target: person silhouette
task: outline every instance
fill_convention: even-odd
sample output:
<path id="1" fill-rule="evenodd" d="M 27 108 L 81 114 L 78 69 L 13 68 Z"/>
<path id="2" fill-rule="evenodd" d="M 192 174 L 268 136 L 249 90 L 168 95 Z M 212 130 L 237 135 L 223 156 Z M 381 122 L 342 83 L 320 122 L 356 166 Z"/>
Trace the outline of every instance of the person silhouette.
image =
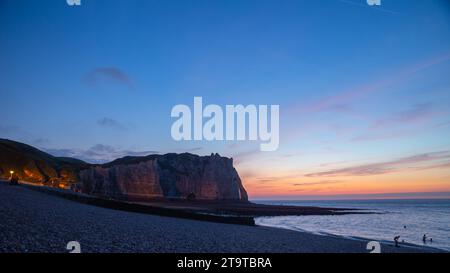
<path id="1" fill-rule="evenodd" d="M 422 238 L 424 244 L 425 242 L 426 244 L 427 237 L 425 233 Z"/>
<path id="2" fill-rule="evenodd" d="M 398 242 L 398 241 L 400 237 L 401 236 L 396 236 L 394 237 L 395 247 L 399 247 Z"/>

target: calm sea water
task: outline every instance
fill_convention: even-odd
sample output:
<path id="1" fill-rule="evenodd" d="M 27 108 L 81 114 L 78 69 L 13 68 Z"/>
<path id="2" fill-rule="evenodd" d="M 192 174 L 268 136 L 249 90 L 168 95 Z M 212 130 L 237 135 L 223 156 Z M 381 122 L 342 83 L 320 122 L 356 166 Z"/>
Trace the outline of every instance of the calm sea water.
<path id="1" fill-rule="evenodd" d="M 260 217 L 256 219 L 256 224 L 310 232 L 318 234 L 330 234 L 356 238 L 364 238 L 385 241 L 392 241 L 395 236 L 400 235 L 400 242 L 403 240 L 409 243 L 420 245 L 424 245 L 422 238 L 424 233 L 434 241 L 425 243 L 425 245 L 450 251 L 450 199 L 440 200 L 354 200 L 324 201 L 252 201 L 256 203 L 283 205 L 330 207 L 367 209 L 379 214 L 326 216 L 293 216 L 271 217 Z"/>

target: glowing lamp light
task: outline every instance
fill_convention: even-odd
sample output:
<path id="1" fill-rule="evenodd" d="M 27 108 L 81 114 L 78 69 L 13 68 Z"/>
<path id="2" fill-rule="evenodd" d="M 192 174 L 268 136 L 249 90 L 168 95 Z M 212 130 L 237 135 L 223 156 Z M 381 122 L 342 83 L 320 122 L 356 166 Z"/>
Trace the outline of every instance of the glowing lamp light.
<path id="1" fill-rule="evenodd" d="M 15 173 L 14 172 L 13 170 L 10 170 L 10 173 L 11 175 Z"/>

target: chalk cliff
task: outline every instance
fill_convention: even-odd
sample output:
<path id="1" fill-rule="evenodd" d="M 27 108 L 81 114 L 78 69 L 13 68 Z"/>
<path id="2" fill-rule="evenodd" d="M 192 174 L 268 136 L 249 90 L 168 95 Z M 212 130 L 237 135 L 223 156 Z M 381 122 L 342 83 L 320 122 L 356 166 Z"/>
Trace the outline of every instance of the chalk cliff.
<path id="1" fill-rule="evenodd" d="M 213 154 L 209 156 L 200 156 L 187 153 L 179 154 L 151 155 L 143 157 L 124 157 L 105 164 L 90 164 L 77 159 L 56 157 L 25 144 L 5 139 L 0 139 L 0 178 L 9 179 L 11 175 L 9 171 L 14 171 L 14 175 L 23 181 L 33 182 L 50 186 L 76 189 L 85 193 L 110 198 L 129 200 L 143 200 L 153 198 L 173 198 L 207 200 L 238 200 L 247 201 L 248 197 L 237 172 L 234 168 L 232 159 Z"/>
<path id="2" fill-rule="evenodd" d="M 151 155 L 146 157 L 126 157 L 107 164 L 95 166 L 82 170 L 79 174 L 83 192 L 90 194 L 120 199 L 135 200 L 154 198 L 176 198 L 206 200 L 236 200 L 247 201 L 248 197 L 237 172 L 234 168 L 232 159 L 214 154 L 210 156 L 201 156 L 186 153 L 182 154 Z"/>

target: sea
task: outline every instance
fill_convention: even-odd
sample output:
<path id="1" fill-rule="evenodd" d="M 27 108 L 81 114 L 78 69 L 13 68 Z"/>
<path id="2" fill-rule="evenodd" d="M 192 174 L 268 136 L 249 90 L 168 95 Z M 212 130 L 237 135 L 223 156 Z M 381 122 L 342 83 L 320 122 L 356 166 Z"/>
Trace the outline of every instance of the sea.
<path id="1" fill-rule="evenodd" d="M 392 200 L 384 199 L 382 200 L 358 200 L 284 201 L 271 200 L 267 201 L 257 200 L 251 200 L 255 203 L 277 205 L 310 206 L 336 208 L 363 209 L 375 214 L 357 214 L 326 216 L 291 216 L 259 217 L 255 219 L 256 224 L 262 226 L 268 226 L 308 232 L 321 235 L 336 235 L 354 239 L 370 239 L 385 242 L 393 242 L 394 236 L 401 236 L 399 241 L 422 246 L 427 246 L 450 251 L 450 199 L 436 199 Z M 425 233 L 428 240 L 424 243 L 422 239 Z"/>

